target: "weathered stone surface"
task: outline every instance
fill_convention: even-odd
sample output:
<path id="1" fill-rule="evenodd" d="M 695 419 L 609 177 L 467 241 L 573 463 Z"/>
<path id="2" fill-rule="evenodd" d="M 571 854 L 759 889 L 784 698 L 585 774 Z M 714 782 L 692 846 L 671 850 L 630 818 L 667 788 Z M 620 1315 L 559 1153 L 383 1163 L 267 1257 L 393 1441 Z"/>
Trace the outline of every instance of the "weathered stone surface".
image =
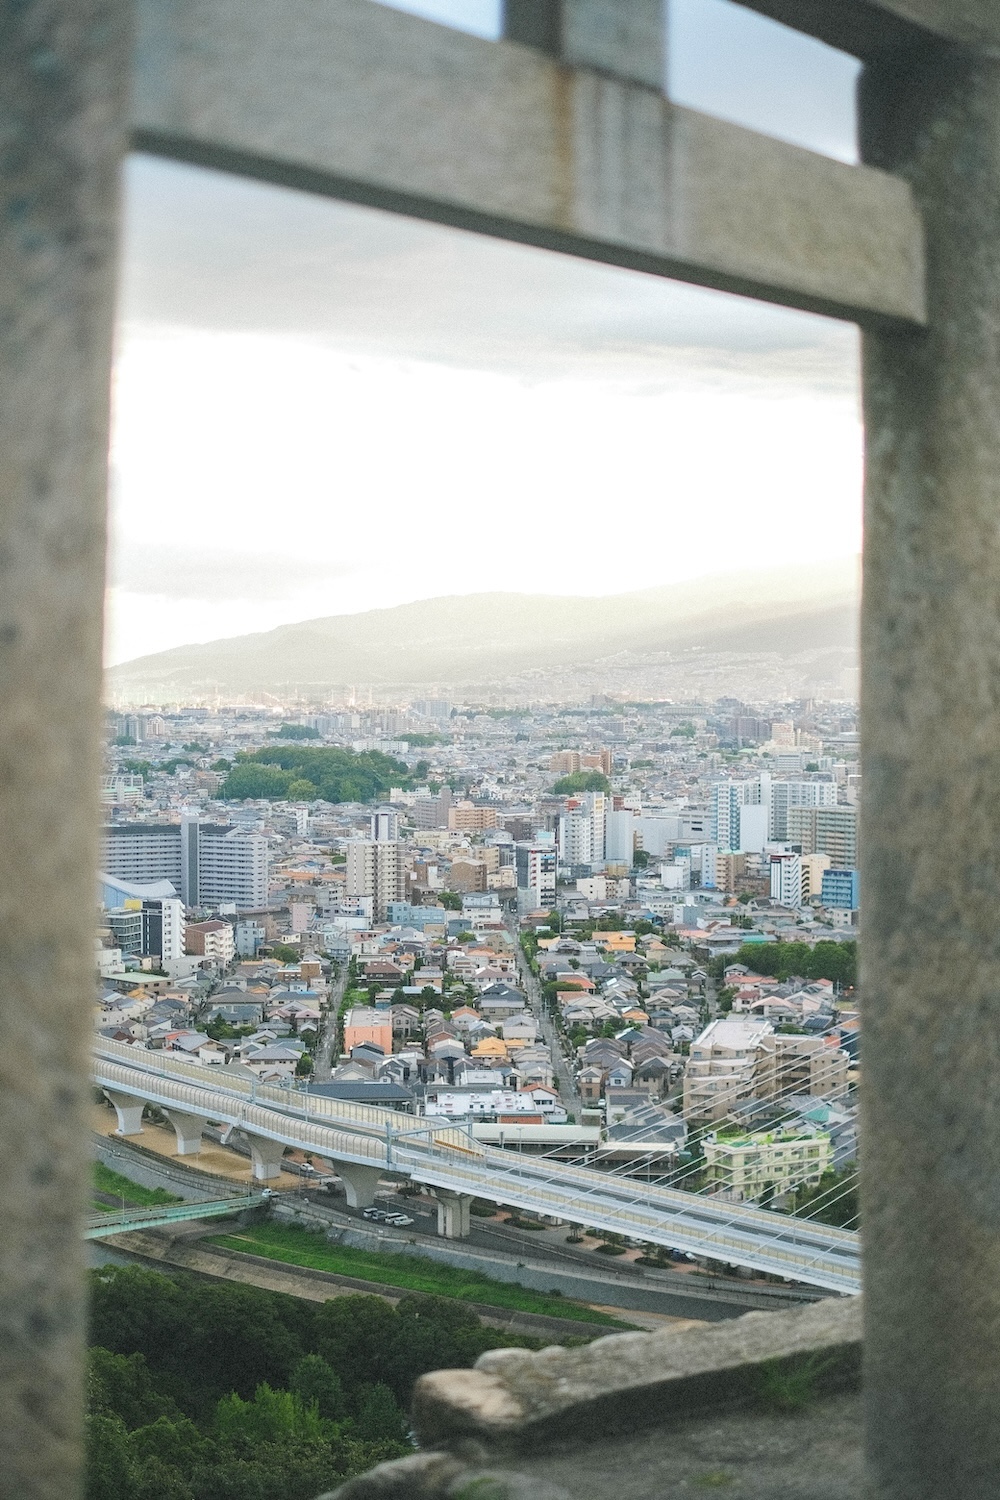
<path id="1" fill-rule="evenodd" d="M 0 1137 L 2 1143 L 0 1250 L 0 1491 L 19 1500 L 73 1500 L 80 1487 L 84 1294 L 82 1223 L 88 1178 L 88 1049 L 92 1034 L 94 872 L 96 868 L 106 475 L 111 346 L 120 162 L 125 148 L 125 99 L 131 43 L 126 0 L 10 0 L 0 6 L 0 715 Z"/>
<path id="2" fill-rule="evenodd" d="M 320 1500 L 332 1500 L 333 1495 L 339 1500 L 433 1500 L 445 1494 L 453 1480 L 468 1473 L 468 1465 L 448 1453 L 428 1452 L 381 1464 L 368 1472 L 349 1481 Z"/>
<path id="3" fill-rule="evenodd" d="M 510 1457 L 511 1470 L 495 1467 L 475 1444 L 459 1455 L 430 1454 L 383 1465 L 337 1490 L 338 1500 L 501 1500 L 555 1500 L 569 1493 L 577 1500 L 687 1500 L 700 1493 L 717 1491 L 735 1500 L 860 1500 L 863 1492 L 859 1396 L 855 1393 L 791 1400 L 776 1393 L 770 1406 L 690 1417 L 639 1432 L 614 1430 L 609 1424 L 595 1424 L 585 1440 L 577 1436 L 553 1442 L 545 1452 Z"/>
<path id="4" fill-rule="evenodd" d="M 483 40 L 355 0 L 142 0 L 134 110 L 135 140 L 143 149 L 590 258 L 842 316 L 920 324 L 924 318 L 922 230 L 905 184 L 888 174 L 847 165 L 670 103 L 658 90 L 590 67 L 567 67 L 526 46 Z M 656 9 L 644 0 L 604 7 L 580 0 L 563 40 L 586 57 L 625 67 Z M 629 27 L 614 22 L 628 10 Z"/>
<path id="5" fill-rule="evenodd" d="M 619 1431 L 687 1412 L 762 1400 L 776 1371 L 805 1370 L 818 1388 L 835 1388 L 856 1378 L 860 1355 L 861 1313 L 857 1299 L 830 1300 L 797 1310 L 775 1314 L 755 1313 L 705 1329 L 612 1335 L 579 1349 L 548 1348 L 538 1353 L 510 1349 L 483 1354 L 473 1371 L 438 1371 L 420 1378 L 414 1391 L 414 1425 L 423 1443 L 453 1445 L 471 1437 L 493 1445 L 527 1447 L 574 1430 L 586 1436 L 596 1421 L 614 1421 Z"/>
<path id="6" fill-rule="evenodd" d="M 570 1500 L 570 1492 L 546 1479 L 521 1472 L 469 1466 L 445 1454 L 432 1453 L 417 1455 L 378 1466 L 367 1474 L 352 1480 L 321 1500 L 342 1500 Z"/>
<path id="7" fill-rule="evenodd" d="M 864 1055 L 862 1213 L 865 1231 L 866 1385 L 873 1495 L 889 1500 L 1000 1495 L 1000 926 L 1000 371 L 1000 56 L 975 56 L 954 48 L 891 59 L 866 71 L 862 92 L 863 145 L 867 158 L 910 177 L 927 227 L 929 331 L 913 340 L 866 336 L 867 496 L 863 622 L 862 743 L 864 794 L 862 807 Z M 970 2 L 953 10 L 1000 17 L 1000 7 Z"/>

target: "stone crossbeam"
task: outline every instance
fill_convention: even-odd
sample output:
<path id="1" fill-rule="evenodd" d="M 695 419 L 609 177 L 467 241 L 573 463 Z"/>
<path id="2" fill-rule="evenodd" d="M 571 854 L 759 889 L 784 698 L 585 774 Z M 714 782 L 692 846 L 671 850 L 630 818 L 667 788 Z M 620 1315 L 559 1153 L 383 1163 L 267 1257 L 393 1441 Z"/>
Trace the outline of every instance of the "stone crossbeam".
<path id="1" fill-rule="evenodd" d="M 863 59 L 872 60 L 894 50 L 915 48 L 934 39 L 990 49 L 1000 48 L 1000 9 L 995 0 L 736 0 L 740 4 Z"/>
<path id="2" fill-rule="evenodd" d="M 482 40 L 360 0 L 142 0 L 133 107 L 133 143 L 138 149 L 593 259 L 879 326 L 919 326 L 925 319 L 922 229 L 907 185 L 886 171 L 845 165 L 674 105 L 649 85 L 560 62 L 529 46 Z"/>

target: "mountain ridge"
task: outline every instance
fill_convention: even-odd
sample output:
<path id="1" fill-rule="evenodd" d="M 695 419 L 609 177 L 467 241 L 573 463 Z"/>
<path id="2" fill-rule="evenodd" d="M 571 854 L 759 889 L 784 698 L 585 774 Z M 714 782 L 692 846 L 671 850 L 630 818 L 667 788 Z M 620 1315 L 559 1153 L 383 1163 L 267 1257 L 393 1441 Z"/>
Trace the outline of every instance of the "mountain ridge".
<path id="1" fill-rule="evenodd" d="M 682 651 L 773 652 L 786 657 L 805 650 L 851 650 L 857 641 L 857 564 L 853 561 L 752 574 L 729 574 L 688 583 L 603 597 L 538 595 L 500 592 L 445 596 L 353 614 L 334 615 L 280 626 L 268 631 L 177 647 L 110 667 L 109 684 L 114 690 L 175 699 L 207 689 L 222 693 L 274 692 L 293 688 L 319 691 L 360 683 L 384 686 L 479 683 L 531 671 L 589 665 L 606 658 Z"/>

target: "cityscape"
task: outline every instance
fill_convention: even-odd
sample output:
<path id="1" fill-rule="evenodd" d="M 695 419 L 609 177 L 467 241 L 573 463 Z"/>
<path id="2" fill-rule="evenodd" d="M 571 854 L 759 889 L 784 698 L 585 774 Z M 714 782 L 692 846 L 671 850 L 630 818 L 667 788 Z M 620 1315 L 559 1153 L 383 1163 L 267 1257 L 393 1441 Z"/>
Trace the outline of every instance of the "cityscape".
<path id="1" fill-rule="evenodd" d="M 326 708 L 292 717 L 278 708 L 157 708 L 108 715 L 100 878 L 98 1039 L 295 1092 L 459 1126 L 472 1141 L 660 1183 L 722 1202 L 750 1203 L 856 1230 L 858 1016 L 856 1004 L 858 763 L 856 705 L 846 701 L 771 704 L 614 702 L 604 697 L 587 706 L 495 710 L 426 697 L 393 709 Z M 602 1248 L 667 1264 L 685 1253 L 615 1236 Z M 330 1159 L 314 1169 L 330 1195 L 357 1196 Z M 258 1182 L 290 1175 L 280 1156 L 266 1166 L 243 1144 Z M 746 1277 L 754 1269 L 703 1256 L 699 1271 Z M 124 1133 L 125 1112 L 106 1110 L 105 1125 Z M 294 1175 L 309 1164 L 301 1150 L 288 1161 Z"/>
<path id="2" fill-rule="evenodd" d="M 975 1500 L 1000 1493 L 997 888 L 1000 883 L 1000 532 L 996 526 L 1000 381 L 1000 7 L 983 0 L 22 0 L 4 9 L 0 321 L 0 974 L 4 1215 L 0 1242 L 1 1500 L 682 1500 L 711 1489 L 745 1500 Z"/>

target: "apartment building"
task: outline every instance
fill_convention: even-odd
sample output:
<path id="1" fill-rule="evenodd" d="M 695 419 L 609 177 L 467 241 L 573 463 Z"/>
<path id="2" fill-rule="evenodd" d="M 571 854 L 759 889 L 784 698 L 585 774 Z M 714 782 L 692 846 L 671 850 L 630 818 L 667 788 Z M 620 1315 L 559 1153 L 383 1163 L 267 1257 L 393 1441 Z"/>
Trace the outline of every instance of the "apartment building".
<path id="1" fill-rule="evenodd" d="M 691 1045 L 684 1076 L 682 1113 L 687 1120 L 710 1121 L 725 1118 L 742 1099 L 750 1097 L 753 1092 L 757 1053 L 764 1037 L 772 1035 L 775 1029 L 767 1019 L 726 1017 L 712 1021 Z"/>
<path id="2" fill-rule="evenodd" d="M 830 1137 L 823 1132 L 813 1129 L 797 1130 L 790 1129 L 765 1133 L 707 1138 L 703 1144 L 708 1180 L 735 1201 L 760 1198 L 767 1189 L 778 1195 L 818 1182 L 832 1162 L 833 1150 Z"/>
<path id="3" fill-rule="evenodd" d="M 787 840 L 800 847 L 803 855 L 819 853 L 828 855 L 832 865 L 838 868 L 856 868 L 858 863 L 857 808 L 852 806 L 832 806 L 828 807 L 789 807 Z"/>
<path id="4" fill-rule="evenodd" d="M 825 854 L 816 853 L 801 856 L 802 881 L 802 899 L 805 903 L 813 897 L 820 897 L 825 873 L 830 865 L 830 857 Z"/>
<path id="5" fill-rule="evenodd" d="M 554 843 L 520 843 L 515 846 L 517 885 L 532 906 L 539 909 L 555 907 L 556 900 L 557 852 Z"/>
<path id="6" fill-rule="evenodd" d="M 611 750 L 603 749 L 593 754 L 582 754 L 581 759 L 581 770 L 597 770 L 610 777 L 613 767 L 613 756 Z"/>
<path id="7" fill-rule="evenodd" d="M 269 860 L 267 839 L 261 835 L 209 824 L 199 824 L 197 853 L 193 857 L 198 886 L 191 892 L 190 905 L 211 907 L 233 903 L 240 909 L 257 909 L 267 905 L 269 890 Z"/>
<path id="8" fill-rule="evenodd" d="M 790 808 L 809 807 L 837 807 L 837 787 L 833 781 L 771 780 L 769 785 L 770 801 L 770 837 L 777 841 L 784 841 L 789 838 L 788 827 L 788 816 Z"/>
<path id="9" fill-rule="evenodd" d="M 213 960 L 223 967 L 227 967 L 233 961 L 235 954 L 235 939 L 233 927 L 230 923 L 219 920 L 211 920 L 201 923 L 191 923 L 187 925 L 185 939 L 187 953 Z"/>
<path id="10" fill-rule="evenodd" d="M 139 885 L 167 879 L 188 907 L 234 904 L 242 910 L 267 906 L 269 875 L 268 845 L 265 836 L 228 825 L 213 823 L 187 817 L 175 824 L 126 823 L 107 825 L 102 831 L 101 869 L 112 877 Z"/>
<path id="11" fill-rule="evenodd" d="M 449 787 L 442 787 L 437 795 L 420 795 L 414 801 L 411 812 L 415 827 L 419 830 L 444 829 L 448 827 L 449 814 L 452 804 L 452 794 Z"/>
<path id="12" fill-rule="evenodd" d="M 854 868 L 840 868 L 832 866 L 822 874 L 821 900 L 824 907 L 849 911 L 855 911 L 860 907 L 859 871 Z"/>
<path id="13" fill-rule="evenodd" d="M 771 899 L 786 907 L 797 908 L 801 906 L 803 898 L 802 885 L 802 858 L 796 853 L 776 853 L 769 856 L 770 892 Z"/>
<path id="14" fill-rule="evenodd" d="M 776 1099 L 794 1094 L 828 1098 L 840 1097 L 847 1092 L 850 1061 L 847 1052 L 832 1045 L 825 1037 L 778 1033 L 763 1036 L 758 1046 L 755 1063 L 754 1096 L 763 1099 Z"/>
<path id="15" fill-rule="evenodd" d="M 107 922 L 116 945 L 125 953 L 138 957 L 157 958 L 168 963 L 185 955 L 185 920 L 183 903 L 177 898 L 148 899 L 128 899 L 122 908 L 108 912 Z"/>
<path id="16" fill-rule="evenodd" d="M 469 801 L 464 801 L 453 805 L 449 808 L 447 816 L 447 826 L 450 831 L 466 833 L 479 833 L 497 828 L 497 813 L 494 808 L 476 805 Z"/>
<path id="17" fill-rule="evenodd" d="M 581 752 L 568 750 L 558 752 L 551 757 L 549 763 L 549 770 L 560 775 L 578 774 L 582 768 Z"/>
<path id="18" fill-rule="evenodd" d="M 353 840 L 347 844 L 345 895 L 348 902 L 363 899 L 371 900 L 372 918 L 376 923 L 386 921 L 389 904 L 404 900 L 406 895 L 406 876 L 403 844 L 398 841 Z"/>
<path id="19" fill-rule="evenodd" d="M 574 801 L 559 818 L 558 831 L 560 863 L 567 866 L 602 864 L 605 859 L 608 800 L 604 793 L 585 793 L 578 801 Z"/>

